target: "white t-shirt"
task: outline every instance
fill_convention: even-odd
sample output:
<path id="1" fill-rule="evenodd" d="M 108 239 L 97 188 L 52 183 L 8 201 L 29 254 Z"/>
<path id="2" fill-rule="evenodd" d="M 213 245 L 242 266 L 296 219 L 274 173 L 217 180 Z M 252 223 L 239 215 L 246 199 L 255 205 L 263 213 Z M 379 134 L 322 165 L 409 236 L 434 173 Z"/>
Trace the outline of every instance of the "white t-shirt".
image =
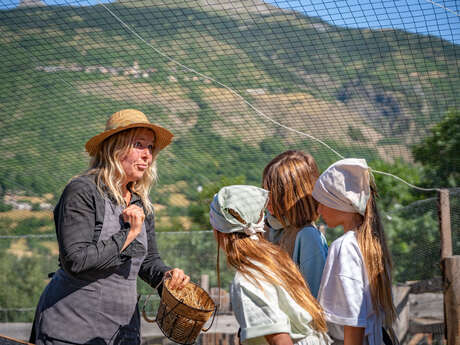
<path id="1" fill-rule="evenodd" d="M 271 284 L 262 279 L 257 279 L 261 286 L 257 286 L 252 279 L 249 279 L 239 272 L 237 272 L 233 281 L 230 293 L 232 306 L 237 320 L 240 325 L 241 331 L 241 342 L 246 345 L 264 345 L 268 344 L 265 338 L 266 335 L 278 333 L 288 333 L 294 343 L 305 345 L 329 345 L 331 342 L 327 334 L 316 331 L 312 326 L 312 317 L 306 310 L 299 306 L 283 287 Z M 253 272 L 256 276 L 260 274 Z"/>
<path id="2" fill-rule="evenodd" d="M 355 231 L 348 231 L 331 244 L 323 273 L 318 296 L 319 302 L 323 308 L 328 322 L 329 333 L 333 338 L 344 341 L 343 326 L 364 327 L 365 332 L 364 344 L 383 345 L 382 328 L 383 312 L 376 313 L 373 308 L 370 288 L 363 258 L 357 240 Z"/>

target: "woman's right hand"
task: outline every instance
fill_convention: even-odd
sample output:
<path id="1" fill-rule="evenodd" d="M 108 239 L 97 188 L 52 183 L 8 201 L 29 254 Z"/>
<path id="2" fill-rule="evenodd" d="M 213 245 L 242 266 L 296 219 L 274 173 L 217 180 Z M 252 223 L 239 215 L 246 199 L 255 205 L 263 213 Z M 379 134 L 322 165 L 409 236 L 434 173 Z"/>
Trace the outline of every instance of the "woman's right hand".
<path id="1" fill-rule="evenodd" d="M 145 215 L 143 209 L 135 205 L 131 205 L 124 209 L 122 213 L 123 221 L 130 224 L 130 230 L 124 245 L 122 251 L 139 235 L 142 230 L 142 225 L 145 219 Z"/>
<path id="2" fill-rule="evenodd" d="M 133 231 L 136 232 L 136 236 L 141 232 L 143 221 L 144 223 L 145 215 L 143 209 L 138 206 L 134 205 L 129 206 L 123 210 L 122 215 L 124 222 L 130 223 L 131 230 L 129 231 Z"/>

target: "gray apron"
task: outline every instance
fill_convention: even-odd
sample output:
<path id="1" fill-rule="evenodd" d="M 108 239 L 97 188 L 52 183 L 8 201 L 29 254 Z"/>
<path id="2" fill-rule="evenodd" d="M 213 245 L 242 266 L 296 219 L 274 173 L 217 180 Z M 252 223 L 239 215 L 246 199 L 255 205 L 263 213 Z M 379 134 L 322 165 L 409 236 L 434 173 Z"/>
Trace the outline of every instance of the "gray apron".
<path id="1" fill-rule="evenodd" d="M 40 298 L 38 309 L 37 339 L 36 344 L 44 345 L 73 344 L 112 344 L 117 345 L 128 344 L 133 345 L 140 344 L 140 319 L 137 304 L 137 278 L 139 270 L 147 252 L 143 256 L 132 258 L 121 265 L 110 269 L 100 278 L 94 281 L 84 281 L 73 277 L 62 269 L 58 270 Z M 119 231 L 121 215 L 123 208 L 106 199 L 103 226 L 98 241 L 106 240 Z M 147 249 L 147 235 L 144 223 L 142 231 L 136 238 Z"/>

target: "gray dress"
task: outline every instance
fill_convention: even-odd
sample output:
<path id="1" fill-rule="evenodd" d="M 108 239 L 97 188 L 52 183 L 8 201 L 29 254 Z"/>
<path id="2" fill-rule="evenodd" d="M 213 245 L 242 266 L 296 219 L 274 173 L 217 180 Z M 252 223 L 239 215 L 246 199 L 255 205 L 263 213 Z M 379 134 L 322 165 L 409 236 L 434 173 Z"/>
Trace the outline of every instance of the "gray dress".
<path id="1" fill-rule="evenodd" d="M 154 244 L 154 252 L 147 250 L 152 244 L 152 236 L 149 240 L 145 221 L 142 227 L 142 231 L 124 253 L 119 253 L 119 249 L 127 236 L 119 234 L 129 230 L 122 220 L 122 207 L 118 205 L 109 197 L 105 196 L 102 200 L 96 201 L 94 205 L 95 211 L 104 214 L 100 229 L 96 231 L 97 240 L 87 246 L 83 246 L 78 255 L 79 260 L 67 258 L 75 254 L 69 254 L 79 240 L 65 241 L 62 237 L 68 229 L 61 230 L 62 222 L 56 222 L 60 252 L 61 266 L 45 289 L 38 304 L 34 324 L 34 330 L 31 339 L 38 345 L 89 344 L 140 344 L 140 318 L 137 303 L 137 277 L 140 271 L 143 271 L 141 276 L 150 283 L 157 281 L 169 267 L 162 265 L 145 267 L 146 256 L 150 256 L 150 261 L 159 257 Z M 81 261 L 93 261 L 87 268 Z M 80 265 L 85 268 L 76 272 L 76 267 Z M 120 241 L 112 249 L 108 248 L 115 242 Z M 115 259 L 108 253 L 115 250 Z M 149 272 L 154 276 L 154 280 L 149 280 Z M 68 206 L 69 210 L 79 208 Z M 133 201 L 141 201 L 137 196 Z"/>

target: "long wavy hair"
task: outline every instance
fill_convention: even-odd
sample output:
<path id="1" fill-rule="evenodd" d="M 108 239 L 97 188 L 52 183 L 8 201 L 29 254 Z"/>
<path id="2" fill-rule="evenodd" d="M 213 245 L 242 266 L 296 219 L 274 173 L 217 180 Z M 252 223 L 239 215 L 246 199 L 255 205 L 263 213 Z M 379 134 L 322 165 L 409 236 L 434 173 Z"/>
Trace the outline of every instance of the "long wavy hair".
<path id="1" fill-rule="evenodd" d="M 362 253 L 369 281 L 371 293 L 374 309 L 378 310 L 380 308 L 385 312 L 385 326 L 390 329 L 396 318 L 396 311 L 394 305 L 391 286 L 392 282 L 391 276 L 392 264 L 390 253 L 386 243 L 383 225 L 382 225 L 376 202 L 377 192 L 375 184 L 371 180 L 371 194 L 366 209 L 362 224 L 358 227 L 357 236 L 358 243 Z"/>
<path id="2" fill-rule="evenodd" d="M 325 319 L 322 308 L 312 295 L 302 276 L 297 267 L 288 254 L 277 246 L 267 241 L 259 234 L 259 240 L 255 241 L 245 234 L 241 233 L 235 233 L 227 234 L 215 231 L 218 246 L 225 252 L 228 264 L 250 279 L 262 289 L 257 280 L 263 279 L 272 284 L 282 286 L 297 303 L 303 308 L 311 314 L 313 320 L 312 323 L 313 328 L 321 332 L 326 332 L 327 328 Z M 257 278 L 253 272 L 257 272 Z"/>
<path id="3" fill-rule="evenodd" d="M 127 206 L 122 194 L 123 182 L 126 176 L 123 168 L 120 162 L 123 156 L 127 154 L 134 144 L 134 137 L 142 130 L 146 128 L 133 128 L 118 133 L 111 136 L 101 143 L 100 147 L 96 154 L 90 161 L 89 168 L 84 174 L 87 175 L 96 175 L 96 183 L 101 194 L 105 188 L 109 191 L 119 205 Z M 159 150 L 154 149 L 152 163 L 140 180 L 128 183 L 128 188 L 133 192 L 139 195 L 147 213 L 153 213 L 153 206 L 149 199 L 149 195 L 152 185 L 157 180 L 156 157 Z"/>
<path id="4" fill-rule="evenodd" d="M 262 184 L 263 188 L 269 191 L 269 204 L 272 208 L 273 214 L 281 223 L 284 227 L 279 245 L 290 254 L 292 255 L 297 234 L 302 228 L 318 219 L 317 209 L 318 205 L 317 201 L 312 197 L 312 193 L 315 183 L 319 176 L 319 170 L 315 161 L 311 155 L 301 151 L 289 150 L 277 156 L 264 168 L 262 180 Z"/>

